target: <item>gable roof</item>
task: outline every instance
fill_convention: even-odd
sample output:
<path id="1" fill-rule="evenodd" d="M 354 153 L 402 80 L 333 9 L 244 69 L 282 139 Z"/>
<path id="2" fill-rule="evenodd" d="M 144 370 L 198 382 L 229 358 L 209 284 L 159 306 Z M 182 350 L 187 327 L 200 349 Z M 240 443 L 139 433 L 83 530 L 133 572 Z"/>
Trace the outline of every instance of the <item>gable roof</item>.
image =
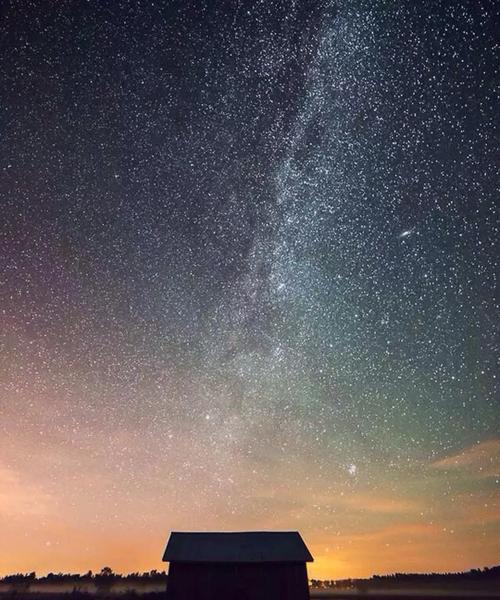
<path id="1" fill-rule="evenodd" d="M 252 531 L 250 532 L 171 532 L 163 557 L 163 561 L 170 562 L 245 562 L 312 562 L 313 558 L 307 548 L 299 533 L 295 531 Z"/>

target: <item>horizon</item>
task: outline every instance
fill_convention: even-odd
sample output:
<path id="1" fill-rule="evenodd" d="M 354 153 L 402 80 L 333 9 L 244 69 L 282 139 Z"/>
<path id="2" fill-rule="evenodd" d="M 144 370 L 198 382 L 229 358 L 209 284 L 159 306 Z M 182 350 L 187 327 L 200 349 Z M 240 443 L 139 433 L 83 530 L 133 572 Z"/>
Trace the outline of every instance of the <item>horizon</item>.
<path id="1" fill-rule="evenodd" d="M 498 260 L 498 70 L 495 2 L 396 3 L 368 0 L 212 0 L 29 2 L 2 3 L 0 189 L 3 223 L 0 239 L 1 304 L 0 317 L 0 572 L 88 571 L 109 563 L 117 571 L 131 572 L 162 568 L 161 554 L 170 530 L 298 530 L 316 560 L 307 569 L 312 579 L 339 579 L 395 572 L 461 572 L 476 564 L 493 567 L 500 554 L 500 407 L 496 374 L 498 309 L 495 285 Z"/>
<path id="2" fill-rule="evenodd" d="M 463 571 L 453 572 L 403 572 L 375 573 L 358 579 L 370 579 L 376 577 L 421 575 L 430 576 L 434 575 L 443 576 L 449 575 L 449 576 L 465 574 L 475 571 L 483 571 L 494 568 L 500 568 L 500 563 L 495 565 L 477 566 L 471 567 Z M 28 576 L 35 572 L 35 580 L 46 578 L 48 575 L 63 576 L 71 576 L 83 578 L 91 571 L 92 577 L 102 574 L 103 569 L 108 568 L 108 564 L 98 570 L 94 571 L 90 569 L 86 572 L 58 572 L 50 571 L 39 574 L 34 571 L 22 573 L 18 573 L 0 574 L 0 584 L 3 578 L 21 575 Z M 144 576 L 148 576 L 154 573 L 157 575 L 168 575 L 168 568 L 166 567 L 160 571 L 152 569 L 141 572 L 135 571 L 124 573 L 115 572 L 110 566 L 113 572 L 109 577 L 126 577 L 136 575 L 140 577 Z M 326 577 L 319 580 L 322 581 L 341 581 L 359 578 L 347 577 L 340 578 Z M 309 581 L 317 578 L 311 578 L 308 571 L 308 577 Z"/>

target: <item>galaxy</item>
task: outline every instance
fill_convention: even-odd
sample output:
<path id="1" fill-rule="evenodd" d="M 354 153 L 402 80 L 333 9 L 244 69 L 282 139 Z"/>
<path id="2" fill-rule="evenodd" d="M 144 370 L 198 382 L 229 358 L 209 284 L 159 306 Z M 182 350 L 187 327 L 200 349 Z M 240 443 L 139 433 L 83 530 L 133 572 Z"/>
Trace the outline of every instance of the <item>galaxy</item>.
<path id="1" fill-rule="evenodd" d="M 332 578 L 409 571 L 451 571 L 496 564 L 500 555 L 500 407 L 496 377 L 498 351 L 497 250 L 498 231 L 499 5 L 492 0 L 393 2 L 385 0 L 171 0 L 167 1 L 7 0 L 0 5 L 0 349 L 0 573 L 98 570 L 105 565 L 122 572 L 160 568 L 164 542 L 170 530 L 299 530 L 315 558 L 309 575 Z"/>

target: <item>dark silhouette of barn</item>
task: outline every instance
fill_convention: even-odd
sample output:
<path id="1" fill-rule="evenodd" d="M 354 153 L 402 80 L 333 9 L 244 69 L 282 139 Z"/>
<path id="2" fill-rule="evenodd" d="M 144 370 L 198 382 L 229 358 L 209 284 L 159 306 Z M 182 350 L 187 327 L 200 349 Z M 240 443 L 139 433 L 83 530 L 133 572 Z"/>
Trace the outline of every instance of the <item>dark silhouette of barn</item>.
<path id="1" fill-rule="evenodd" d="M 308 600 L 309 594 L 306 563 L 314 560 L 298 532 L 260 532 L 172 532 L 162 560 L 170 563 L 169 567 L 167 589 L 167 600 Z"/>

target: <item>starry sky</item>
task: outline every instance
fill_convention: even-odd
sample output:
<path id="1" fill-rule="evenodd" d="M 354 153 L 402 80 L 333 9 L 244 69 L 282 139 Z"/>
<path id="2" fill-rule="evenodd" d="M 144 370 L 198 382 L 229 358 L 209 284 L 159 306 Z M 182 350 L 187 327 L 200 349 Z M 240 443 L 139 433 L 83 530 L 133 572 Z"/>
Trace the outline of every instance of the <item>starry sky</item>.
<path id="1" fill-rule="evenodd" d="M 106 564 L 121 572 L 158 568 L 169 530 L 299 529 L 315 557 L 310 576 L 336 578 L 399 571 L 458 570 L 500 562 L 500 409 L 495 378 L 498 315 L 495 294 L 498 178 L 499 46 L 494 33 L 500 7 L 492 0 L 250 0 L 63 0 L 59 1 L 7 0 L 0 5 L 0 335 L 0 573 L 97 570 Z"/>

